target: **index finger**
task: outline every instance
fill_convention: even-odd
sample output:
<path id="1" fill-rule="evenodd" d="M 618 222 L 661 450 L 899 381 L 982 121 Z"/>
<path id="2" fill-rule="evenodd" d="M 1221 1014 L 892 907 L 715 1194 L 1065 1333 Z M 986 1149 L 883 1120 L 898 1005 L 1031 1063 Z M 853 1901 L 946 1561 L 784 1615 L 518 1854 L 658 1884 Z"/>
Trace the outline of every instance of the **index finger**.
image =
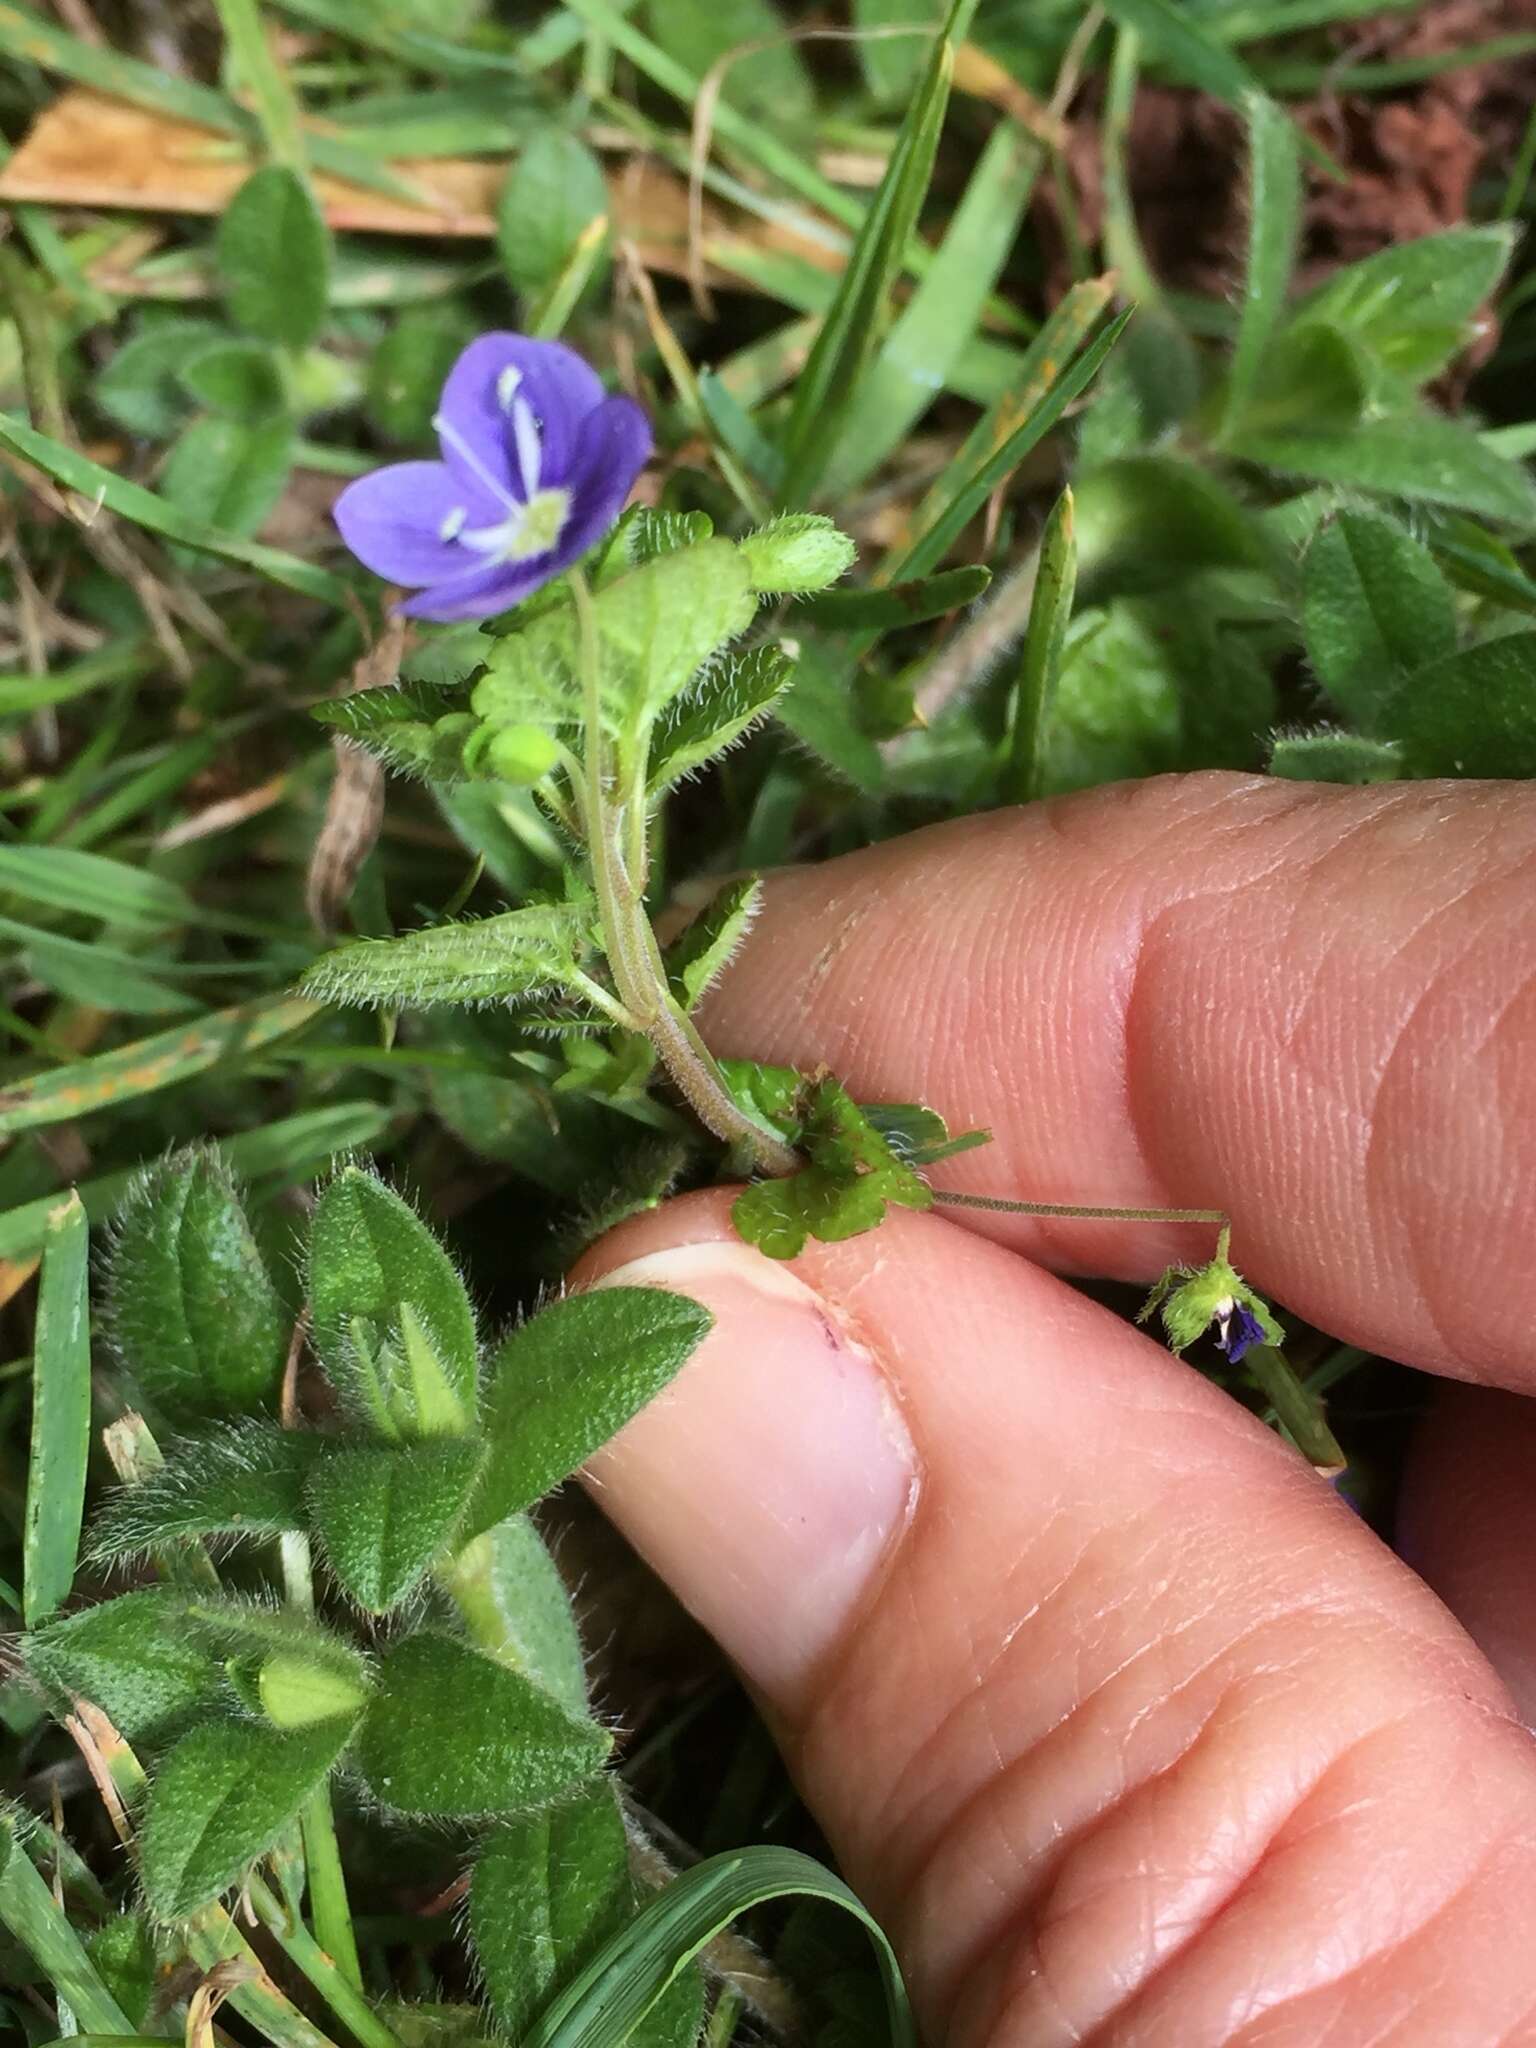
<path id="1" fill-rule="evenodd" d="M 924 1100 L 959 1129 L 989 1126 L 996 1141 L 935 1171 L 941 1189 L 1057 1203 L 1219 1207 L 1234 1219 L 1234 1255 L 1252 1283 L 1345 1340 L 1457 1377 L 1536 1388 L 1536 1256 L 1536 801 L 1517 783 L 1423 783 L 1355 790 L 1216 774 L 1135 783 L 929 829 L 817 867 L 770 877 L 762 917 L 705 1010 L 705 1032 L 719 1052 L 809 1067 L 825 1061 L 862 1100 Z M 954 1210 L 955 1218 L 1061 1269 L 1147 1279 L 1173 1257 L 1205 1255 L 1209 1236 L 1167 1226 L 1046 1222 Z"/>

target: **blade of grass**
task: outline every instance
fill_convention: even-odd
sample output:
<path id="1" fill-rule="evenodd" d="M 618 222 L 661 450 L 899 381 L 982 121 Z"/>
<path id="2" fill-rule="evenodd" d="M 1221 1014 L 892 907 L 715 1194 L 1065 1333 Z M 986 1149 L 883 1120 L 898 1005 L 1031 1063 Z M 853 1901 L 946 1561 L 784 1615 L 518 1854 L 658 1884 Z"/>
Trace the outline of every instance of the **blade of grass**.
<path id="1" fill-rule="evenodd" d="M 1072 492 L 1066 488 L 1048 517 L 1041 542 L 1030 616 L 1023 643 L 1002 792 L 1005 802 L 1025 804 L 1040 795 L 1045 757 L 1045 742 L 1075 593 L 1077 564 Z"/>
<path id="2" fill-rule="evenodd" d="M 12 892 L 33 904 L 110 923 L 151 930 L 198 920 L 197 906 L 178 883 L 141 868 L 101 856 L 56 847 L 0 846 L 0 892 Z"/>
<path id="3" fill-rule="evenodd" d="M 0 1136 L 87 1115 L 172 1086 L 222 1063 L 249 1057 L 310 1021 L 324 1007 L 303 998 L 281 995 L 228 1009 L 201 1020 L 0 1089 Z"/>
<path id="4" fill-rule="evenodd" d="M 1276 90 L 1303 97 L 1320 90 L 1344 93 L 1392 92 L 1455 71 L 1476 66 L 1515 62 L 1536 50 L 1536 33 L 1522 32 L 1417 57 L 1347 65 L 1275 60 L 1262 65 L 1261 80 Z"/>
<path id="5" fill-rule="evenodd" d="M 783 444 L 785 474 L 780 503 L 793 507 L 807 503 L 829 459 L 844 422 L 858 399 L 861 380 L 875 352 L 894 284 L 904 268 L 904 258 L 930 181 L 953 78 L 953 36 L 974 6 L 974 0 L 955 0 L 918 92 L 904 120 L 880 184 L 851 247 L 846 269 L 795 387 Z"/>
<path id="6" fill-rule="evenodd" d="M 130 955 L 103 945 L 99 940 L 83 941 L 33 927 L 0 915 L 0 941 L 16 946 L 24 955 L 34 976 L 42 983 L 75 1000 L 126 1015 L 165 1017 L 202 1011 L 207 1007 L 186 992 L 170 988 Z M 157 966 L 174 970 L 174 963 L 156 962 Z"/>
<path id="7" fill-rule="evenodd" d="M 989 498 L 1061 418 L 1069 405 L 1088 387 L 1134 314 L 1128 307 L 1058 376 L 1043 400 L 998 449 L 953 496 L 934 525 L 908 551 L 898 567 L 902 578 L 925 574 L 934 567 Z"/>
<path id="8" fill-rule="evenodd" d="M 59 1903 L 15 1837 L 14 1823 L 0 1817 L 0 1919 L 33 1960 L 58 1999 L 84 2028 L 94 2033 L 133 2038 L 130 2021 L 103 1982 Z"/>
<path id="9" fill-rule="evenodd" d="M 286 552 L 208 528 L 180 513 L 157 494 L 99 465 L 84 454 L 42 434 L 11 415 L 0 413 L 0 443 L 71 491 L 156 534 L 250 569 L 273 583 L 337 607 L 348 608 L 356 601 L 349 585 L 331 573 Z"/>
<path id="10" fill-rule="evenodd" d="M 705 243 L 707 261 L 800 312 L 812 315 L 824 315 L 838 289 L 838 278 L 791 252 L 757 247 L 744 241 L 728 239 Z M 974 334 L 965 340 L 946 378 L 948 389 L 981 405 L 991 403 L 1014 383 L 1023 356 L 1020 349 Z M 734 380 L 733 364 L 756 361 L 760 351 L 772 354 L 772 339 L 740 351 L 720 371 L 728 383 Z M 812 322 L 796 322 L 790 332 L 813 343 L 818 327 Z"/>
<path id="11" fill-rule="evenodd" d="M 240 78 L 254 103 L 254 110 L 272 160 L 302 174 L 306 160 L 298 103 L 264 33 L 256 0 L 215 0 L 224 34 L 227 52 L 234 60 Z"/>
<path id="12" fill-rule="evenodd" d="M 892 454 L 946 383 L 976 329 L 1018 231 L 1042 158 L 1041 145 L 1015 122 L 1007 121 L 992 130 L 928 272 L 892 326 L 854 396 L 826 477 L 829 493 L 855 488 Z"/>
<path id="13" fill-rule="evenodd" d="M 113 683 L 134 680 L 156 671 L 164 659 L 147 641 L 136 637 L 116 640 L 63 669 L 37 676 L 18 673 L 0 674 L 0 716 L 25 715 L 46 707 L 61 704 Z"/>
<path id="14" fill-rule="evenodd" d="M 1295 132 L 1289 120 L 1264 96 L 1250 96 L 1245 103 L 1250 138 L 1248 254 L 1240 322 L 1229 375 L 1223 428 L 1239 419 L 1252 393 L 1268 346 L 1284 311 L 1299 233 L 1301 193 L 1300 161 Z"/>
<path id="15" fill-rule="evenodd" d="M 33 1366 L 33 1405 L 24 1531 L 24 1619 L 34 1629 L 59 1610 L 69 1595 L 75 1575 L 83 1516 L 91 1414 L 88 1218 L 78 1193 L 72 1191 L 49 1215 L 39 1286 Z"/>
<path id="16" fill-rule="evenodd" d="M 915 538 L 881 564 L 873 580 L 882 584 L 903 581 L 932 570 L 989 493 L 1055 422 L 1089 381 L 1124 326 L 1128 314 L 1122 313 L 1090 352 L 1092 360 L 1078 354 L 1109 302 L 1113 281 L 1096 278 L 1073 286 L 1054 310 L 1025 357 L 1022 382 L 980 421 L 919 507 L 914 520 Z"/>
<path id="17" fill-rule="evenodd" d="M 884 1988 L 892 2048 L 916 2048 L 916 2031 L 898 1963 L 886 1934 L 853 1891 L 811 1857 L 781 1846 L 760 1846 L 707 1859 L 671 1881 L 592 1958 L 523 2036 L 521 2048 L 620 2048 L 636 2023 L 706 1945 L 742 1912 L 773 1899 L 790 1896 L 818 1899 L 840 1906 L 860 1921 L 873 1942 Z"/>

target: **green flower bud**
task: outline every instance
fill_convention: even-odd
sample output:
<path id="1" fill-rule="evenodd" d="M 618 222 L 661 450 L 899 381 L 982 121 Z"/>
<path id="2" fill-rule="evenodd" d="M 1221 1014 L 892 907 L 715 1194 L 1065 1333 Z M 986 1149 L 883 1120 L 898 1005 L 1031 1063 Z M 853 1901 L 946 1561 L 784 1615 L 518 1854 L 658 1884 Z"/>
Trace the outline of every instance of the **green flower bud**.
<path id="1" fill-rule="evenodd" d="M 851 567 L 856 555 L 855 544 L 826 517 L 810 514 L 789 514 L 741 540 L 739 546 L 753 590 L 761 594 L 801 594 L 822 590 L 836 581 Z"/>
<path id="2" fill-rule="evenodd" d="M 267 1657 L 261 1667 L 258 1682 L 259 1699 L 268 1719 L 280 1729 L 297 1729 L 357 1712 L 366 1697 L 356 1677 L 335 1665 L 316 1663 L 296 1655 L 279 1652 Z"/>
<path id="3" fill-rule="evenodd" d="M 518 725 L 500 729 L 494 734 L 485 750 L 484 761 L 489 772 L 501 780 L 521 785 L 534 785 L 553 769 L 559 757 L 558 745 L 548 733 L 533 725 Z"/>

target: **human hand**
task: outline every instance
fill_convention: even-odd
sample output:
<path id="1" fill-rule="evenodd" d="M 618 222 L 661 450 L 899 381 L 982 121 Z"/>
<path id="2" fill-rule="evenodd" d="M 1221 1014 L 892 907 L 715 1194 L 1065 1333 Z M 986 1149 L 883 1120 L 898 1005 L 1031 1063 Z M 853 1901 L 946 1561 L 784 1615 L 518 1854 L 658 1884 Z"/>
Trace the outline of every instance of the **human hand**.
<path id="1" fill-rule="evenodd" d="M 1040 1267 L 1150 1279 L 1172 1259 L 1209 1256 L 1209 1231 L 897 1212 L 875 1233 L 776 1266 L 734 1238 L 724 1194 L 690 1196 L 614 1233 L 576 1274 L 676 1286 L 714 1309 L 716 1329 L 676 1384 L 595 1462 L 600 1499 L 755 1686 L 845 1870 L 895 1936 L 928 2037 L 977 2044 L 1483 2044 L 1536 2040 L 1536 1751 L 1515 1707 L 1536 1718 L 1536 1405 L 1536 1149 L 1536 802 L 1518 784 L 1416 785 L 1348 792 L 1214 775 L 1129 786 L 941 828 L 771 882 L 764 916 L 705 1019 L 720 1051 L 835 1070 L 861 1099 L 918 1099 L 997 1138 L 935 1176 L 950 1189 L 1064 1201 L 1218 1205 L 1233 1216 L 1235 1255 L 1254 1285 L 1343 1339 L 1475 1385 L 1446 1389 L 1409 1471 L 1401 1563 L 1300 1459 L 1220 1390 Z"/>

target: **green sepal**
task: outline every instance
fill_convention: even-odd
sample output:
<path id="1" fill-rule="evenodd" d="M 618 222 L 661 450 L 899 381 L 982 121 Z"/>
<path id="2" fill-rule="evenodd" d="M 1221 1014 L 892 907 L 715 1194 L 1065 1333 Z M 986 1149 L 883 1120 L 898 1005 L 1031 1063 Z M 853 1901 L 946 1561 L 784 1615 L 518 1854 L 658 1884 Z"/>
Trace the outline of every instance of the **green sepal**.
<path id="1" fill-rule="evenodd" d="M 245 1870 L 271 1847 L 334 1767 L 352 1734 L 353 1719 L 347 1717 L 289 1733 L 258 1722 L 228 1719 L 204 1723 L 190 1730 L 165 1756 L 151 1784 L 139 1839 L 140 1873 L 149 1907 L 163 1920 L 183 1919 L 235 1884 Z"/>
<path id="2" fill-rule="evenodd" d="M 1180 1355 L 1215 1325 L 1221 1324 L 1238 1304 L 1247 1308 L 1258 1322 L 1267 1344 L 1278 1347 L 1284 1344 L 1284 1332 L 1260 1297 L 1245 1282 L 1226 1258 L 1219 1255 L 1201 1268 L 1177 1265 L 1167 1269 L 1152 1290 L 1137 1320 L 1143 1323 L 1159 1310 L 1171 1350 Z"/>
<path id="3" fill-rule="evenodd" d="M 482 1447 L 476 1439 L 444 1436 L 403 1445 L 342 1445 L 330 1450 L 312 1472 L 307 1492 L 315 1531 L 332 1571 L 345 1592 L 370 1614 L 385 1614 L 405 1599 L 448 1545 L 468 1503 L 482 1463 Z"/>
<path id="4" fill-rule="evenodd" d="M 469 1536 L 529 1507 L 573 1473 L 675 1377 L 710 1329 L 713 1319 L 704 1307 L 671 1291 L 637 1287 L 606 1287 L 555 1302 L 512 1333 L 500 1348 L 488 1378 L 481 1429 L 489 1450 L 486 1468 L 465 1528 Z"/>
<path id="5" fill-rule="evenodd" d="M 264 1266 L 228 1167 L 212 1148 L 191 1148 L 162 1160 L 136 1179 L 117 1216 L 109 1259 L 108 1313 L 119 1354 L 153 1414 L 175 1425 L 276 1405 L 288 1345 L 288 1319 Z"/>
<path id="6" fill-rule="evenodd" d="M 737 1198 L 731 1213 L 740 1235 L 772 1258 L 787 1259 L 797 1256 L 810 1236 L 825 1242 L 839 1241 L 875 1228 L 884 1219 L 889 1203 L 922 1211 L 932 1205 L 932 1191 L 907 1161 L 901 1159 L 837 1080 L 827 1076 L 804 1083 L 797 1107 L 797 1141 L 810 1162 L 790 1177 L 756 1183 Z"/>
<path id="7" fill-rule="evenodd" d="M 315 1350 L 354 1414 L 384 1437 L 455 1436 L 468 1432 L 475 1414 L 478 1344 L 474 1312 L 461 1278 L 437 1239 L 410 1206 L 371 1172 L 348 1166 L 324 1189 L 313 1214 L 309 1250 L 311 1332 Z"/>
<path id="8" fill-rule="evenodd" d="M 169 1587 L 154 1587 L 128 1593 L 48 1625 L 23 1640 L 22 1654 L 29 1670 L 44 1684 L 62 1694 L 90 1700 L 130 1741 L 166 1729 L 218 1695 L 222 1677 L 222 1661 L 207 1641 L 199 1641 L 189 1619 L 186 1598 Z"/>
<path id="9" fill-rule="evenodd" d="M 301 1531 L 305 1525 L 304 1481 L 325 1440 L 317 1435 L 253 1421 L 174 1441 L 168 1448 L 165 1465 L 145 1479 L 111 1492 L 91 1528 L 86 1554 L 93 1563 L 114 1563 L 186 1537 L 240 1539 Z"/>
<path id="10" fill-rule="evenodd" d="M 408 1814 L 472 1819 L 518 1812 L 557 1797 L 601 1769 L 611 1746 L 610 1737 L 596 1722 L 574 1716 L 532 1680 L 446 1636 L 423 1632 L 405 1638 L 388 1651 L 378 1669 L 378 1691 L 367 1711 L 357 1740 L 356 1761 L 371 1792 L 386 1807 Z"/>

